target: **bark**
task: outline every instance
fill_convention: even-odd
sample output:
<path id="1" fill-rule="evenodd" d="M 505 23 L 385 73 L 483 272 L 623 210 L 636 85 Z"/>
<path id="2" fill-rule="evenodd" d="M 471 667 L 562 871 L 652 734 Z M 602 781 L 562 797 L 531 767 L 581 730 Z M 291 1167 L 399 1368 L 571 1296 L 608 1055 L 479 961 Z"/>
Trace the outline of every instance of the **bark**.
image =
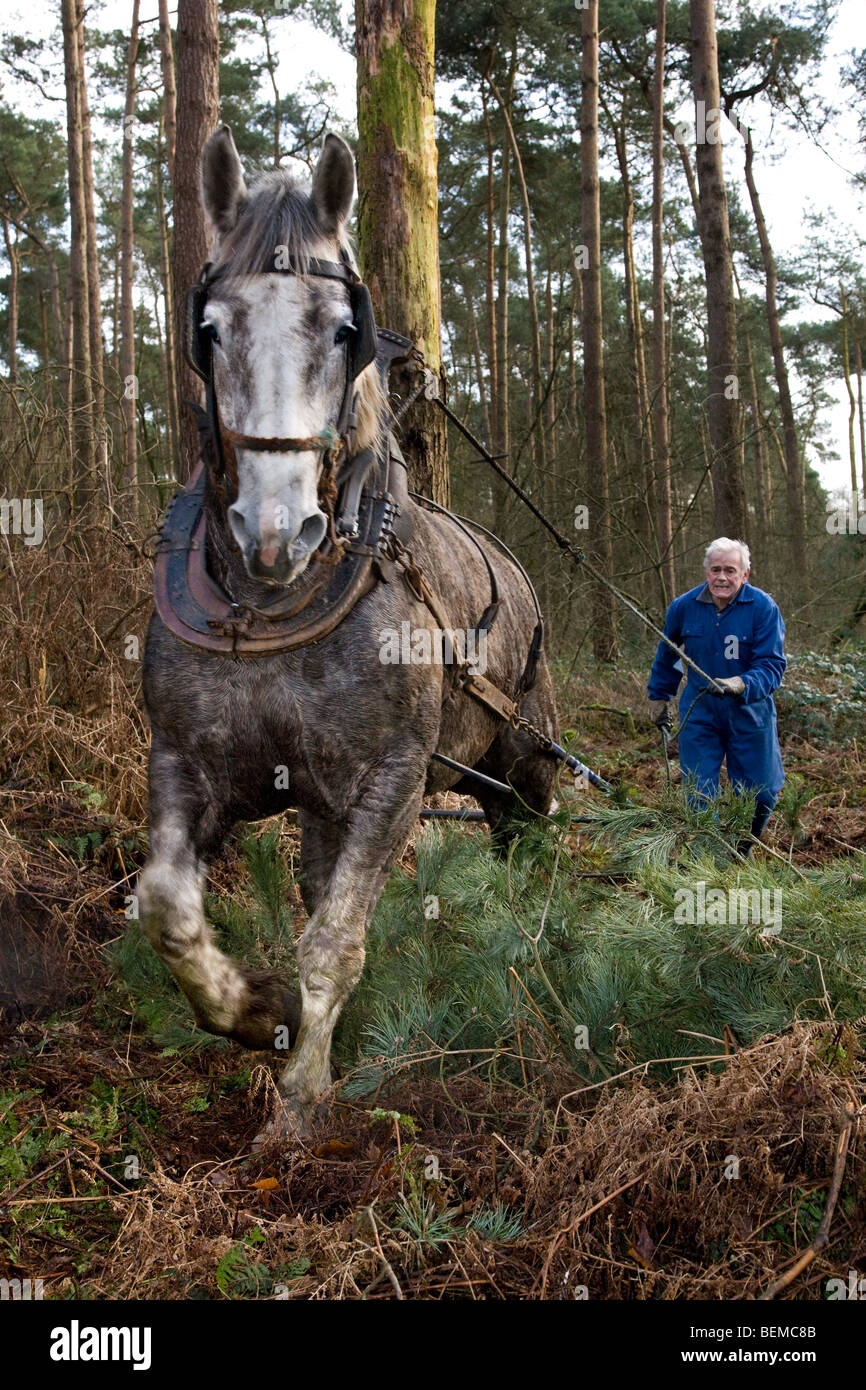
<path id="1" fill-rule="evenodd" d="M 700 212 L 699 224 L 707 291 L 707 333 L 708 409 L 716 531 L 734 538 L 748 540 L 748 522 L 745 498 L 743 451 L 739 401 L 735 395 L 737 376 L 736 308 L 733 291 L 732 258 L 728 209 L 722 159 L 720 98 L 714 0 L 690 0 L 693 81 L 698 137 L 696 158 Z"/>
<path id="2" fill-rule="evenodd" d="M 80 6 L 81 21 L 77 27 L 79 62 L 81 124 L 82 182 L 86 231 L 86 268 L 89 309 L 90 362 L 95 444 L 98 466 L 104 469 L 108 467 L 108 435 L 105 414 L 104 357 L 100 274 L 98 250 L 93 165 L 91 123 L 86 73 L 84 17 L 85 8 L 82 2 Z"/>
<path id="3" fill-rule="evenodd" d="M 203 144 L 218 124 L 218 70 L 219 44 L 217 0 L 178 0 L 176 45 L 177 112 L 174 190 L 173 278 L 177 343 L 182 341 L 182 316 L 186 292 L 197 278 L 209 252 L 207 226 L 200 198 L 200 161 Z M 179 453 L 177 463 L 179 481 L 186 481 L 198 458 L 198 434 L 193 412 L 184 408 L 180 422 Z M 200 403 L 202 398 L 202 384 L 179 354 L 176 366 L 179 400 Z"/>
<path id="4" fill-rule="evenodd" d="M 590 518 L 592 534 L 596 541 L 593 558 L 596 565 L 609 578 L 612 573 L 612 547 L 609 507 L 609 486 L 604 383 L 601 269 L 600 192 L 598 166 L 598 0 L 589 0 L 582 13 L 581 127 L 582 231 L 588 265 L 583 271 L 583 329 L 584 379 L 583 386 L 587 465 L 591 490 L 595 498 L 596 516 Z M 617 657 L 617 641 L 613 597 L 602 585 L 596 584 L 594 595 L 593 651 L 597 660 L 610 663 Z"/>
<path id="5" fill-rule="evenodd" d="M 546 331 L 545 335 L 547 354 L 546 367 L 547 389 L 545 404 L 545 424 L 549 451 L 555 452 L 556 445 L 554 436 L 556 415 L 555 348 L 555 319 L 553 295 L 553 269 L 551 249 L 549 239 L 546 244 L 546 290 L 545 297 Z"/>
<path id="6" fill-rule="evenodd" d="M 49 420 L 49 428 L 53 434 L 56 428 L 56 423 L 53 418 L 54 412 L 54 397 L 51 366 L 51 353 L 47 297 L 44 291 L 40 290 L 39 295 L 40 321 L 42 340 L 43 373 L 45 389 L 45 397 Z"/>
<path id="7" fill-rule="evenodd" d="M 439 271 L 437 155 L 434 125 L 434 50 L 435 0 L 355 0 L 358 122 L 359 235 L 362 269 L 370 289 L 378 321 L 410 337 L 421 351 L 443 394 L 445 385 L 442 369 L 440 275 Z M 433 402 L 420 399 L 408 415 L 404 444 L 413 488 L 446 505 L 449 494 L 445 418 Z M 402 396 L 414 386 L 417 372 L 412 366 L 397 369 L 391 377 Z"/>
<path id="8" fill-rule="evenodd" d="M 745 174 L 764 266 L 767 319 L 782 421 L 787 480 L 787 494 L 791 540 L 791 557 L 795 572 L 805 577 L 808 571 L 808 557 L 804 473 L 799 453 L 796 427 L 777 305 L 777 269 L 753 173 L 754 154 L 751 131 L 746 134 Z"/>
<path id="9" fill-rule="evenodd" d="M 486 255 L 485 298 L 487 329 L 488 372 L 490 397 L 490 437 L 492 449 L 495 454 L 500 447 L 499 401 L 498 397 L 499 375 L 497 351 L 496 304 L 496 224 L 494 159 L 495 145 L 488 107 L 486 88 L 482 83 L 481 95 L 487 146 L 486 202 Z"/>
<path id="10" fill-rule="evenodd" d="M 740 332 L 744 348 L 747 371 L 748 399 L 752 422 L 750 431 L 754 464 L 754 477 L 757 521 L 762 544 L 767 546 L 772 530 L 770 471 L 767 444 L 751 341 L 746 317 L 747 307 L 742 295 L 740 283 L 735 270 L 735 276 L 740 312 Z M 765 576 L 769 576 L 769 566 L 765 563 L 763 567 Z"/>
<path id="11" fill-rule="evenodd" d="M 501 163 L 501 177 L 497 258 L 496 343 L 498 379 L 496 392 L 498 432 L 494 441 L 494 453 L 507 458 L 510 452 L 510 379 L 509 350 L 509 288 L 510 264 L 509 219 L 511 204 L 511 155 L 507 131 L 503 120 Z M 497 529 L 503 529 L 510 499 L 502 487 L 495 490 L 495 516 Z M 512 54 L 505 96 L 507 105 L 512 101 L 516 68 L 516 54 Z"/>
<path id="12" fill-rule="evenodd" d="M 643 335 L 633 241 L 634 199 L 626 147 L 626 114 L 624 101 L 619 123 L 615 122 L 602 98 L 602 104 L 612 130 L 619 169 L 623 200 L 622 232 L 626 321 L 633 382 L 632 403 L 633 432 L 632 439 L 633 470 L 636 494 L 640 497 L 640 529 L 648 554 L 658 559 L 655 519 L 655 484 L 652 465 L 651 421 Z"/>
<path id="13" fill-rule="evenodd" d="M 133 0 L 133 8 L 130 37 L 128 46 L 122 167 L 121 224 L 121 352 L 122 408 L 125 428 L 124 503 L 128 515 L 136 516 L 139 508 L 137 458 L 136 411 L 137 383 L 134 332 L 134 305 L 133 300 L 134 262 L 133 188 L 134 120 L 136 93 L 136 69 L 138 52 L 139 0 Z"/>
<path id="14" fill-rule="evenodd" d="M 542 416 L 543 390 L 539 315 L 534 270 L 530 203 L 521 154 L 514 130 L 509 104 L 505 102 L 496 83 L 488 77 L 489 85 L 496 99 L 505 122 L 512 157 L 520 189 L 523 214 L 527 293 L 530 321 L 530 342 L 532 369 L 531 396 L 533 437 L 537 440 L 537 454 L 542 502 L 545 496 L 547 484 L 547 444 Z"/>
<path id="15" fill-rule="evenodd" d="M 653 318 L 651 364 L 651 381 L 654 473 L 657 504 L 657 531 L 665 605 L 676 595 L 675 578 L 671 484 L 671 464 L 665 310 L 664 208 L 663 204 L 664 70 L 666 42 L 666 0 L 657 0 L 655 60 L 652 125 L 652 206 Z"/>
<path id="16" fill-rule="evenodd" d="M 864 497 L 866 497 L 866 420 L 864 418 L 862 351 L 860 342 L 858 337 L 855 346 L 856 356 L 857 390 L 861 469 L 861 484 Z"/>
<path id="17" fill-rule="evenodd" d="M 273 93 L 273 124 L 272 128 L 273 148 L 273 168 L 279 167 L 281 154 L 281 144 L 280 140 L 281 130 L 282 112 L 280 94 L 276 79 L 276 65 L 271 47 L 270 32 L 267 20 L 264 16 L 260 16 L 266 54 L 266 66 Z"/>
<path id="18" fill-rule="evenodd" d="M 10 268 L 7 296 L 8 343 L 7 360 L 9 372 L 9 384 L 13 389 L 17 387 L 19 378 L 18 367 L 19 280 L 20 264 L 20 255 L 17 235 L 13 238 L 11 234 L 9 217 L 4 213 L 0 213 L 2 220 L 5 245 Z"/>
<path id="19" fill-rule="evenodd" d="M 856 402 L 851 380 L 849 338 L 849 299 L 844 286 L 840 286 L 843 376 L 849 400 L 849 418 L 848 423 L 849 453 L 852 493 L 856 496 L 858 488 L 854 422 L 856 415 Z"/>
<path id="20" fill-rule="evenodd" d="M 82 169 L 81 77 L 78 29 L 82 22 L 81 0 L 61 0 L 66 98 L 68 169 L 70 215 L 69 295 L 70 303 L 69 327 L 70 331 L 68 411 L 70 438 L 70 504 L 87 505 L 93 490 L 95 456 L 91 384 L 90 327 L 90 305 L 87 280 L 85 199 Z"/>
<path id="21" fill-rule="evenodd" d="M 176 120 L 176 101 L 175 68 L 172 44 L 168 0 L 159 0 L 159 38 L 163 95 L 163 106 L 166 155 L 170 178 L 173 187 L 175 172 Z"/>
<path id="22" fill-rule="evenodd" d="M 161 153 L 159 149 L 156 166 L 156 210 L 160 249 L 160 270 L 163 304 L 163 317 L 165 325 L 165 350 L 163 355 L 164 375 L 164 388 L 166 400 L 167 435 L 169 455 L 165 471 L 171 475 L 177 455 L 179 431 L 179 411 L 176 391 L 177 379 L 175 364 L 177 359 L 169 234 L 164 198 Z"/>

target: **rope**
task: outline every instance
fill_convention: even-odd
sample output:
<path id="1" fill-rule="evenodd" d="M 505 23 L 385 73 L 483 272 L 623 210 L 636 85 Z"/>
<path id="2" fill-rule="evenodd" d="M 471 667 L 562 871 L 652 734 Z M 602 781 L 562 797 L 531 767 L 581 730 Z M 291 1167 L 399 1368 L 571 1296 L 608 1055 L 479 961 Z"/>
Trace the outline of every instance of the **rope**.
<path id="1" fill-rule="evenodd" d="M 577 564 L 582 566 L 595 580 L 609 591 L 649 628 L 689 667 L 706 682 L 708 687 L 718 696 L 724 696 L 725 692 L 718 682 L 702 669 L 645 614 L 595 567 L 586 558 L 583 552 L 572 544 L 537 506 L 516 481 L 437 394 L 435 401 L 446 416 L 527 507 L 552 537 L 561 550 Z"/>

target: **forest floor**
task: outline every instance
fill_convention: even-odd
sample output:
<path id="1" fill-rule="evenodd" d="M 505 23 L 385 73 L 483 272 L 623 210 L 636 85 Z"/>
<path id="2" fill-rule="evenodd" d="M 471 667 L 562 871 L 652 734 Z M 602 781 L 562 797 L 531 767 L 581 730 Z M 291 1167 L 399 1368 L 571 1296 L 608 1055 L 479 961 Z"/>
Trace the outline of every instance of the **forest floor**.
<path id="1" fill-rule="evenodd" d="M 865 919 L 866 779 L 857 737 L 864 664 L 808 656 L 793 666 L 779 710 L 789 787 L 749 872 L 792 895 L 810 891 L 839 901 L 823 937 L 813 939 L 798 918 L 780 946 L 729 933 L 707 944 L 708 1002 L 686 1018 L 689 1048 L 659 1053 L 642 1019 L 616 1012 L 617 1043 L 609 1053 L 596 1043 L 588 1072 L 563 1043 L 562 1015 L 579 1009 L 564 993 L 599 954 L 574 957 L 576 975 L 552 975 L 565 955 L 584 950 L 566 924 L 543 960 L 503 916 L 490 937 L 495 980 L 470 974 L 457 945 L 478 965 L 472 906 L 442 871 L 443 922 L 405 914 L 415 888 L 424 903 L 433 862 L 484 865 L 477 893 L 517 904 L 550 903 L 560 858 L 529 861 L 517 899 L 496 879 L 483 828 L 418 827 L 385 898 L 377 945 L 346 1021 L 333 1104 L 312 1141 L 294 1149 L 250 1155 L 272 1092 L 273 1060 L 195 1032 L 169 981 L 123 943 L 140 933 L 125 921 L 125 904 L 147 844 L 139 820 L 111 811 L 111 793 L 73 775 L 59 784 L 20 761 L 0 792 L 0 1277 L 42 1278 L 47 1297 L 176 1299 L 323 1298 L 755 1298 L 780 1279 L 815 1237 L 827 1204 L 841 1134 L 852 1131 L 828 1243 L 780 1297 L 823 1298 L 828 1278 L 866 1263 L 866 1148 L 855 1130 L 866 1096 L 861 1027 L 866 1008 L 861 937 L 849 907 Z M 656 734 L 640 718 L 644 671 L 622 667 L 612 676 L 559 676 L 564 727 L 580 728 L 579 756 L 646 805 L 664 808 L 664 769 Z M 235 906 L 214 918 L 232 942 L 278 886 L 284 899 L 274 919 L 289 937 L 305 919 L 291 876 L 298 835 L 289 821 L 254 842 L 233 837 L 212 874 L 213 898 Z M 636 902 L 643 912 L 683 880 L 652 864 L 624 868 L 618 850 L 578 833 L 562 841 L 573 872 L 554 904 L 578 903 L 584 924 L 615 924 Z M 505 1001 L 487 1036 L 477 1019 L 455 1045 L 448 998 L 435 1031 L 436 996 L 410 1040 L 405 1019 L 437 970 L 446 995 Z M 642 916 L 624 946 L 642 967 L 642 949 L 664 952 Z M 688 1004 L 693 977 L 674 979 L 678 964 L 660 956 L 659 977 Z M 419 975 L 377 976 L 393 942 L 403 970 Z M 633 960 L 614 955 L 600 990 Z M 271 860 L 254 858 L 261 844 L 277 845 Z"/>

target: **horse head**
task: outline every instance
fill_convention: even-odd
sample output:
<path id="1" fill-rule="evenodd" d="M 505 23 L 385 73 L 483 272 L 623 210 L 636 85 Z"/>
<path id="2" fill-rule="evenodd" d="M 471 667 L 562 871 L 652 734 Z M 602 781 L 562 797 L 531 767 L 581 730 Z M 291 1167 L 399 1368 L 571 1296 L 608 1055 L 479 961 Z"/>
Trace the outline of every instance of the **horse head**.
<path id="1" fill-rule="evenodd" d="M 224 125 L 207 140 L 202 155 L 202 198 L 214 235 L 212 258 L 203 281 L 194 324 L 194 365 L 209 382 L 209 406 L 233 488 L 226 519 L 250 577 L 286 586 L 302 573 L 329 530 L 323 491 L 326 470 L 334 469 L 343 452 L 357 453 L 378 444 L 387 402 L 375 366 L 375 333 L 369 296 L 358 275 L 346 230 L 355 197 L 355 160 L 342 138 L 328 134 L 309 187 L 302 186 L 284 169 L 264 173 L 248 189 L 230 129 Z"/>

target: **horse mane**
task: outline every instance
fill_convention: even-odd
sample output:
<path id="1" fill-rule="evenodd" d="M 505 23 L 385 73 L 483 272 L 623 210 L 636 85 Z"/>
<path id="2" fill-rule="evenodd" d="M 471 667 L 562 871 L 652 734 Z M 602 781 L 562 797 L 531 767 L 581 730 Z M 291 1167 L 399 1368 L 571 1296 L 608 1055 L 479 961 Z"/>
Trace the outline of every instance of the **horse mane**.
<path id="1" fill-rule="evenodd" d="M 316 219 L 308 187 L 285 169 L 276 169 L 259 174 L 246 196 L 234 226 L 219 238 L 212 268 L 226 277 L 256 274 L 273 258 L 277 247 L 284 247 L 302 275 L 323 239 L 323 232 Z M 368 448 L 380 449 L 387 431 L 391 408 L 374 361 L 357 377 L 358 409 L 353 448 L 358 451 Z M 343 229 L 338 244 L 339 251 L 345 253 L 353 270 L 359 272 L 352 242 Z"/>

